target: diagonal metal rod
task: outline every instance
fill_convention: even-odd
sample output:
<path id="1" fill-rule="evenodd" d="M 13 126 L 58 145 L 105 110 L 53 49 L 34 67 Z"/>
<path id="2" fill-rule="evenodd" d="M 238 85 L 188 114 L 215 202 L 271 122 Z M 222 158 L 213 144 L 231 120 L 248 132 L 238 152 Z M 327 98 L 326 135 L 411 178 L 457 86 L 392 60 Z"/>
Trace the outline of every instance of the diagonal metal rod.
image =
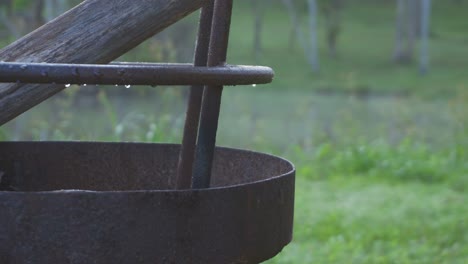
<path id="1" fill-rule="evenodd" d="M 217 86 L 207 86 L 204 90 L 198 138 L 197 142 L 196 153 L 192 183 L 192 187 L 195 189 L 210 188 L 211 172 L 214 154 L 215 145 L 223 86 Z M 215 66 L 222 65 L 226 63 L 230 27 L 232 10 L 233 0 L 215 0 L 214 14 L 208 60 L 208 66 Z"/>
<path id="2" fill-rule="evenodd" d="M 192 85 L 190 90 L 183 137 L 178 167 L 176 186 L 177 189 L 187 189 L 191 188 L 193 166 L 195 155 L 196 142 L 198 133 L 199 122 L 204 86 L 198 85 Z M 213 21 L 214 1 L 201 9 L 199 28 L 197 42 L 195 50 L 194 62 L 194 66 L 207 66 L 208 56 L 208 51 L 210 42 L 211 30 Z"/>

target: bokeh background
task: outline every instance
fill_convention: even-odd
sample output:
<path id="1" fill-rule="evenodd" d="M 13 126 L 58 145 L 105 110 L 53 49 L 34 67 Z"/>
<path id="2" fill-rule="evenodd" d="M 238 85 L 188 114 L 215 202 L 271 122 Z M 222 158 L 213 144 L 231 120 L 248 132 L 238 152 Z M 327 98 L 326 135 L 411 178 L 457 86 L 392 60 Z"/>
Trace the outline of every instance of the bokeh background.
<path id="1" fill-rule="evenodd" d="M 225 87 L 217 144 L 278 154 L 293 161 L 297 167 L 297 185 L 294 241 L 269 263 L 468 263 L 468 0 L 235 0 L 228 62 L 232 64 L 254 64 L 270 66 L 276 71 L 275 81 L 269 85 Z M 88 85 L 74 85 L 0 128 L 0 140 L 95 140 L 108 141 L 181 142 L 188 91 L 187 87 L 111 87 Z M 5 46 L 81 2 L 69 0 L 0 0 L 0 45 Z M 196 35 L 198 14 L 193 14 L 121 57 L 119 61 L 192 62 Z"/>

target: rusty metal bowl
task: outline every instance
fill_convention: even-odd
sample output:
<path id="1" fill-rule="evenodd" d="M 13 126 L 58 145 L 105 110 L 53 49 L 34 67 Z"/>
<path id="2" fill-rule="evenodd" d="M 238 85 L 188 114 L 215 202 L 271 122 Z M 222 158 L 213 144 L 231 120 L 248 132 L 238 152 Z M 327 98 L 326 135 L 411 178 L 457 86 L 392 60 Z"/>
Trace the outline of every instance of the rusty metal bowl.
<path id="1" fill-rule="evenodd" d="M 0 264 L 15 263 L 259 263 L 276 255 L 292 238 L 295 169 L 291 163 L 281 158 L 254 152 L 217 147 L 213 166 L 212 189 L 173 191 L 173 180 L 176 171 L 180 146 L 164 144 L 73 142 L 1 142 L 0 150 Z"/>

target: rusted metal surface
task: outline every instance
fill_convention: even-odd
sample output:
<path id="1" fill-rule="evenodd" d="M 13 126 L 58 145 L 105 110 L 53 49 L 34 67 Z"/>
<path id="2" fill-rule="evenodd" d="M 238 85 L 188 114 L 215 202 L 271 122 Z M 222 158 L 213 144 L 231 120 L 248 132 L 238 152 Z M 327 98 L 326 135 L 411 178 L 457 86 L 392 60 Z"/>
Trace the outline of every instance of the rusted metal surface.
<path id="1" fill-rule="evenodd" d="M 0 191 L 0 263 L 10 264 L 37 263 L 252 263 L 258 263 L 274 256 L 291 240 L 293 219 L 294 191 L 294 166 L 287 161 L 270 155 L 217 147 L 212 170 L 212 188 L 200 190 L 168 190 L 168 179 L 175 175 L 180 149 L 179 145 L 122 143 L 98 143 L 4 142 L 0 144 L 0 166 L 3 172 L 2 181 L 17 192 Z"/>
<path id="2" fill-rule="evenodd" d="M 179 161 L 176 188 L 179 189 L 190 189 L 192 181 L 193 162 L 194 162 L 200 115 L 204 86 L 198 85 L 193 85 L 190 89 L 183 137 Z M 194 62 L 194 66 L 207 66 L 208 54 L 213 17 L 214 6 L 214 2 L 211 3 L 203 8 L 202 8 L 199 25 L 197 42 L 195 51 Z"/>
<path id="3" fill-rule="evenodd" d="M 60 64 L 32 63 L 0 62 L 0 82 L 13 83 L 17 82 L 22 83 L 45 83 L 68 84 L 91 84 L 146 85 L 241 85 L 270 83 L 273 79 L 274 73 L 271 68 L 260 66 L 247 66 L 225 65 L 214 67 L 195 67 L 190 64 L 167 64 L 145 63 L 119 63 L 106 65 L 102 64 Z"/>
<path id="4" fill-rule="evenodd" d="M 193 174 L 192 187 L 197 189 L 210 187 L 211 181 L 211 168 L 214 155 L 214 151 L 216 143 L 216 136 L 218 124 L 223 86 L 221 85 L 206 86 L 203 97 L 203 103 L 201 113 L 199 130 Z M 226 63 L 227 53 L 229 38 L 233 0 L 215 0 L 214 17 L 213 21 L 209 51 L 208 62 L 208 67 L 214 67 L 222 65 Z"/>

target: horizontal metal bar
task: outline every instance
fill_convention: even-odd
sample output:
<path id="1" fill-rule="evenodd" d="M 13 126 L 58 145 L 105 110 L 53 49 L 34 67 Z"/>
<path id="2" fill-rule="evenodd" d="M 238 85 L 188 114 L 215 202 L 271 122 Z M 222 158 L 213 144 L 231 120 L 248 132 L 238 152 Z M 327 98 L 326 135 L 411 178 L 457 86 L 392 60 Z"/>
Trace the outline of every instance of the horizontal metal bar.
<path id="1" fill-rule="evenodd" d="M 102 64 L 65 64 L 0 62 L 0 82 L 7 83 L 41 83 L 70 84 L 103 84 L 114 85 L 238 85 L 261 84 L 270 83 L 274 77 L 274 73 L 272 69 L 268 67 L 258 66 L 247 66 L 229 65 L 213 67 L 198 67 L 191 64 L 167 64 L 145 63 L 124 63 Z"/>

